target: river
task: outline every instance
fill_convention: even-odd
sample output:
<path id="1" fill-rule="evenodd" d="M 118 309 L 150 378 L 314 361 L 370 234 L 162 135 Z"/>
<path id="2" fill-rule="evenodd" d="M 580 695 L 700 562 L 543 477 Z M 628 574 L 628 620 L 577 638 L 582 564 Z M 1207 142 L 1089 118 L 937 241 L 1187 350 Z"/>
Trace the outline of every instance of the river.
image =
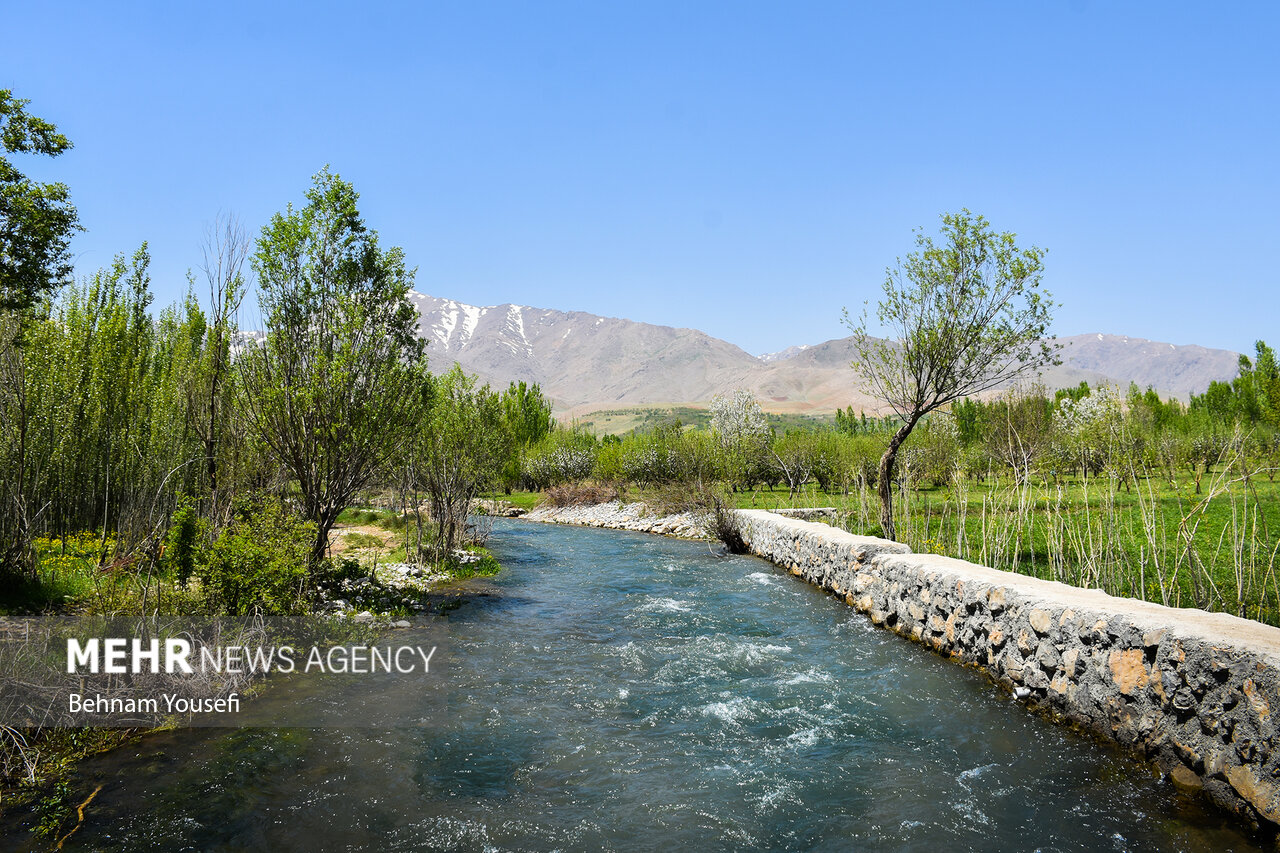
<path id="1" fill-rule="evenodd" d="M 1177 793 L 1144 766 L 1103 745 L 1038 719 L 974 671 L 958 667 L 895 635 L 873 628 L 862 614 L 756 558 L 715 556 L 708 545 L 639 534 L 503 521 L 489 542 L 506 569 L 494 580 L 470 582 L 448 615 L 447 699 L 431 701 L 429 725 L 385 729 L 183 730 L 155 736 L 82 765 L 76 790 L 103 786 L 65 850 L 491 851 L 508 850 L 869 850 L 1220 851 L 1257 849 L 1256 841 Z M 262 701 L 288 701 L 287 681 Z"/>

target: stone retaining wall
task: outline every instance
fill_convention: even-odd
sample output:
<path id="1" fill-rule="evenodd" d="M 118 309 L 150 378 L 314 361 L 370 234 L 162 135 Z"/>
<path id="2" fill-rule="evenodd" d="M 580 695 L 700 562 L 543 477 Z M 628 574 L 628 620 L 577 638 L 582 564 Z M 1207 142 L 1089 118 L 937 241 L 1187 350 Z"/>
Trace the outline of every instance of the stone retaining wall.
<path id="1" fill-rule="evenodd" d="M 995 570 L 940 556 L 911 554 L 905 546 L 763 511 L 743 509 L 739 515 L 745 539 L 754 553 L 841 597 L 875 622 L 956 660 L 983 669 L 1019 697 L 1150 757 L 1181 789 L 1202 791 L 1209 799 L 1274 832 L 1280 822 L 1280 746 L 1274 712 L 1280 712 L 1280 630 L 1224 614 L 1164 607 Z"/>

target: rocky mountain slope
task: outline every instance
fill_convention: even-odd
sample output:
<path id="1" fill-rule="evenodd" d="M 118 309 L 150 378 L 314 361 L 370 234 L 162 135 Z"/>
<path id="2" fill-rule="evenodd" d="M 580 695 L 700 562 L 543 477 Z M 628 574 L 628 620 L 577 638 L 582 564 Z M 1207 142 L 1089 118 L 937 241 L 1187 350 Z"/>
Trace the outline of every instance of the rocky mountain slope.
<path id="1" fill-rule="evenodd" d="M 444 371 L 454 362 L 497 387 L 514 380 L 537 382 L 554 401 L 559 414 L 582 414 L 597 409 L 679 404 L 704 404 L 717 394 L 742 387 L 752 390 L 770 410 L 823 412 L 846 406 L 874 409 L 877 404 L 859 388 L 849 364 L 853 357 L 853 338 L 843 338 L 756 357 L 738 347 L 694 329 L 680 329 L 594 315 L 514 305 L 480 307 L 417 293 L 411 295 L 420 315 L 420 333 L 429 340 L 428 353 L 435 371 Z M 1120 336 L 1097 334 L 1061 338 L 1063 365 L 1046 371 L 1041 380 L 1050 388 L 1107 381 L 1126 387 L 1132 381 L 1181 398 L 1204 390 L 1214 379 L 1229 379 L 1236 374 L 1238 353 L 1195 346 L 1179 346 Z"/>

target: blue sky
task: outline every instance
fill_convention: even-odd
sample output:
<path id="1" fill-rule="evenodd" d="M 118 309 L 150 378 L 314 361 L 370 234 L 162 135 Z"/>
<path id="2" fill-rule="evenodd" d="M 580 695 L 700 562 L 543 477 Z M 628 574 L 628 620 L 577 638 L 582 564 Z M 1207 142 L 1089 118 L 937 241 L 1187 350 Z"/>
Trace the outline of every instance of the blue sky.
<path id="1" fill-rule="evenodd" d="M 67 182 L 87 231 L 74 240 L 78 272 L 88 273 L 148 240 L 158 305 L 178 299 L 199 259 L 204 230 L 220 213 L 237 215 L 252 233 L 303 191 L 324 163 L 356 185 L 367 222 L 418 267 L 417 290 L 476 304 L 518 303 L 699 328 L 757 353 L 844 336 L 840 310 L 877 297 L 886 266 L 912 248 L 912 227 L 936 228 L 939 214 L 966 207 L 1048 251 L 1046 283 L 1060 303 L 1057 333 L 1105 332 L 1251 352 L 1254 338 L 1280 339 L 1280 165 L 1280 6 L 1269 3 L 936 2 L 862 3 L 647 2 L 388 4 L 260 3 L 7 4 L 0 81 L 71 137 L 76 149 L 56 160 L 18 159 L 30 175 Z"/>

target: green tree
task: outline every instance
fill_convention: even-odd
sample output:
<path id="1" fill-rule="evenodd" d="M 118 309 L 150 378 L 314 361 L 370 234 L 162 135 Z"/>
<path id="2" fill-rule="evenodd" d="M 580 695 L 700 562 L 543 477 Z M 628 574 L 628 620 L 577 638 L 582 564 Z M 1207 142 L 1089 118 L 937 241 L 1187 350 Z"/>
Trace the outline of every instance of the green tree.
<path id="1" fill-rule="evenodd" d="M 535 489 L 542 489 L 566 483 L 576 483 L 591 476 L 597 465 L 597 454 L 600 449 L 591 433 L 574 426 L 559 426 L 528 450 L 523 463 L 522 477 Z M 622 475 L 619 470 L 611 469 L 603 475 L 606 480 Z M 620 451 L 623 445 L 613 444 L 611 450 Z M 615 454 L 608 454 L 616 460 Z"/>
<path id="2" fill-rule="evenodd" d="M 207 550 L 204 560 L 192 564 L 192 571 L 200 577 L 205 595 L 230 614 L 243 615 L 259 610 L 266 614 L 287 615 L 297 612 L 302 605 L 307 591 L 307 558 L 315 535 L 310 523 L 303 522 L 285 508 L 277 498 L 258 501 L 240 500 L 229 524 Z"/>
<path id="3" fill-rule="evenodd" d="M 325 168 L 315 176 L 304 207 L 275 215 L 259 236 L 251 263 L 258 277 L 260 308 L 267 327 L 262 345 L 248 347 L 241 358 L 241 400 L 248 424 L 300 486 L 304 515 L 317 525 L 312 560 L 324 557 L 330 529 L 357 492 L 379 475 L 405 445 L 419 421 L 422 377 L 425 371 L 424 342 L 416 335 L 417 315 L 407 297 L 413 277 L 399 248 L 383 251 L 358 212 L 355 188 Z"/>
<path id="4" fill-rule="evenodd" d="M 1237 411 L 1235 389 L 1232 383 L 1213 380 L 1203 394 L 1190 396 L 1189 410 L 1219 425 L 1231 424 L 1235 419 Z"/>
<path id="5" fill-rule="evenodd" d="M 77 212 L 70 202 L 67 187 L 61 183 L 41 183 L 32 181 L 15 168 L 7 158 L 0 156 L 0 309 L 22 311 L 69 280 L 72 270 L 69 246 L 70 237 L 79 229 Z M 71 148 L 72 144 L 54 125 L 25 111 L 28 100 L 16 98 L 9 89 L 0 89 L 0 146 L 6 152 L 58 156 Z"/>
<path id="6" fill-rule="evenodd" d="M 1248 368 L 1249 378 L 1256 403 L 1256 408 L 1259 419 L 1274 428 L 1280 429 L 1280 367 L 1277 362 L 1275 351 L 1261 340 L 1255 342 L 1255 359 Z M 1243 365 L 1247 360 L 1242 357 L 1242 376 L 1244 372 Z"/>
<path id="7" fill-rule="evenodd" d="M 845 310 L 844 321 L 855 333 L 857 356 L 853 366 L 863 375 L 874 395 L 885 402 L 902 420 L 881 458 L 878 479 L 882 532 L 889 539 L 896 537 L 892 515 L 893 472 L 899 448 L 923 416 L 962 397 L 984 391 L 1056 361 L 1054 345 L 1044 339 L 1050 323 L 1053 304 L 1049 294 L 1041 289 L 1044 250 L 1034 247 L 1020 250 L 1012 233 L 996 233 L 984 217 L 966 211 L 943 215 L 940 242 L 917 230 L 916 251 L 888 270 L 877 312 L 878 323 L 897 337 L 892 341 L 870 336 L 866 308 L 856 324 Z"/>
<path id="8" fill-rule="evenodd" d="M 1042 386 L 1016 387 L 1011 389 L 1000 399 L 985 406 L 982 429 L 985 439 L 985 451 L 989 458 L 997 460 L 1010 469 L 1018 483 L 1026 482 L 1035 465 L 1047 448 L 1052 437 L 1053 405 Z"/>
<path id="9" fill-rule="evenodd" d="M 1250 425 L 1257 422 L 1261 417 L 1261 409 L 1259 405 L 1257 379 L 1253 364 L 1247 356 L 1241 355 L 1239 359 L 1239 371 L 1232 383 L 1235 420 L 1243 425 Z"/>
<path id="10" fill-rule="evenodd" d="M 162 340 L 148 309 L 151 304 L 149 255 L 145 242 L 131 257 L 117 256 L 109 267 L 96 272 L 86 282 L 70 286 L 45 317 L 34 320 L 28 331 L 27 358 L 33 416 L 27 452 L 38 499 L 47 507 L 46 520 L 63 533 L 87 528 L 133 526 L 140 534 L 151 514 L 151 499 L 162 478 L 155 476 L 156 468 L 172 461 L 167 452 L 154 452 L 172 436 L 161 432 L 182 420 L 162 417 L 161 388 L 172 364 L 170 340 Z"/>
<path id="11" fill-rule="evenodd" d="M 1263 340 L 1255 343 L 1255 361 L 1244 355 L 1239 356 L 1239 372 L 1231 382 L 1213 381 L 1202 395 L 1191 395 L 1188 412 L 1201 413 L 1222 425 L 1237 423 L 1248 428 L 1260 422 L 1280 428 L 1280 372 L 1275 353 Z"/>
<path id="12" fill-rule="evenodd" d="M 551 401 L 545 396 L 537 383 L 530 385 L 523 381 L 513 382 L 501 396 L 504 418 L 510 430 L 512 438 L 522 446 L 526 446 L 536 443 L 550 432 L 553 424 Z"/>
<path id="13" fill-rule="evenodd" d="M 772 442 L 771 451 L 772 459 L 783 480 L 787 484 L 789 492 L 788 499 L 793 499 L 796 492 L 804 486 L 813 475 L 819 459 L 818 441 L 815 433 L 801 429 L 792 429 Z"/>
<path id="14" fill-rule="evenodd" d="M 512 449 L 505 463 L 502 474 L 502 485 L 508 494 L 520 482 L 526 452 L 550 433 L 553 423 L 551 401 L 544 396 L 538 383 L 530 385 L 523 381 L 517 383 L 513 381 L 501 397 L 504 424 L 512 440 Z"/>
<path id="15" fill-rule="evenodd" d="M 1069 399 L 1078 402 L 1091 394 L 1092 390 L 1087 381 L 1082 380 L 1079 385 L 1071 388 L 1062 388 L 1055 391 L 1054 398 L 1055 405 L 1065 399 Z"/>
<path id="16" fill-rule="evenodd" d="M 693 429 L 678 428 L 671 434 L 671 442 L 668 454 L 671 467 L 676 474 L 683 482 L 695 483 L 700 491 L 705 484 L 715 479 L 717 472 L 716 464 L 717 450 L 714 438 L 706 431 Z"/>
<path id="17" fill-rule="evenodd" d="M 449 373 L 429 383 L 429 413 L 417 434 L 410 464 L 411 483 L 426 492 L 436 535 L 429 549 L 423 546 L 421 518 L 418 527 L 419 559 L 445 559 L 463 538 L 471 502 L 499 478 L 504 461 L 511 455 L 511 438 L 505 426 L 503 401 L 485 385 L 477 388 L 474 377 L 468 377 L 456 363 Z"/>
<path id="18" fill-rule="evenodd" d="M 957 439 L 963 447 L 970 447 L 981 438 L 986 414 L 986 406 L 979 400 L 966 397 L 957 402 L 949 409 L 957 427 Z"/>
<path id="19" fill-rule="evenodd" d="M 193 299 L 152 317 L 148 253 L 145 244 L 130 258 L 118 256 L 109 267 L 41 302 L 26 317 L 22 346 L 9 352 L 3 363 L 6 376 L 21 372 L 21 397 L 7 397 L 0 411 L 0 486 L 5 512 L 0 517 L 4 553 L 11 570 L 21 565 L 23 532 L 51 531 L 63 535 L 89 529 L 103 529 L 105 541 L 113 541 L 121 556 L 155 554 L 164 524 L 180 493 L 197 494 L 203 453 L 187 427 L 187 393 L 206 338 L 206 321 Z"/>
<path id="20" fill-rule="evenodd" d="M 916 456 L 915 467 L 919 478 L 928 480 L 940 487 L 950 484 L 956 473 L 957 464 L 960 460 L 960 444 L 958 438 L 958 426 L 953 418 L 936 415 L 924 420 L 913 434 L 909 447 L 913 447 Z"/>

